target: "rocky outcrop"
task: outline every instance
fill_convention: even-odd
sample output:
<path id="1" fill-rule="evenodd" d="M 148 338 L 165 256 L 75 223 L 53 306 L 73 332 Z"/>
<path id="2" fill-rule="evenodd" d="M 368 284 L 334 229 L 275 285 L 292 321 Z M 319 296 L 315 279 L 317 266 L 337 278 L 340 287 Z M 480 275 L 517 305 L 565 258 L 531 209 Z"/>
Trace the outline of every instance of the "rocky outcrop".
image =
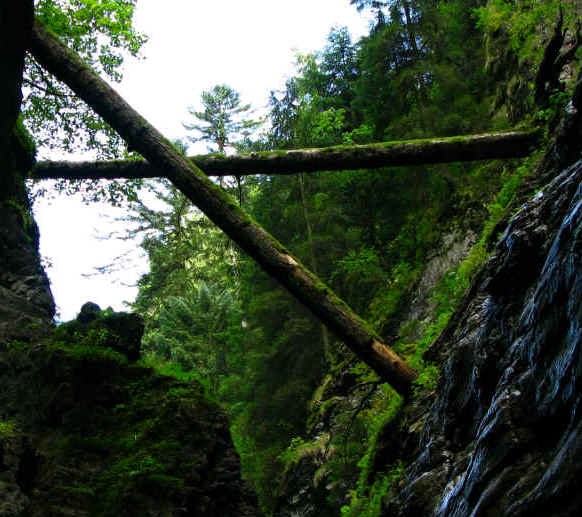
<path id="1" fill-rule="evenodd" d="M 419 449 L 420 454 L 407 471 L 407 486 L 388 514 L 456 516 L 475 515 L 575 515 L 582 510 L 582 499 L 574 489 L 575 480 L 582 475 L 581 467 L 575 460 L 582 445 L 579 410 L 582 361 L 580 346 L 580 314 L 582 286 L 579 263 L 582 226 L 582 189 L 582 166 L 580 162 L 566 171 L 522 208 L 512 221 L 471 298 L 461 315 L 433 347 L 433 355 L 446 360 L 439 398 L 431 410 Z"/>
<path id="2" fill-rule="evenodd" d="M 582 447 L 581 391 L 582 359 L 581 341 L 582 273 L 579 260 L 582 253 L 582 162 L 577 162 L 561 174 L 523 206 L 512 219 L 485 270 L 446 330 L 432 347 L 427 356 L 443 365 L 443 373 L 435 402 L 423 418 L 424 428 L 415 447 L 412 443 L 406 474 L 398 495 L 391 500 L 383 515 L 456 517 L 488 515 L 503 516 L 573 516 L 582 513 L 582 496 L 575 486 L 582 475 L 582 465 L 577 461 Z"/>
<path id="3" fill-rule="evenodd" d="M 54 306 L 48 280 L 41 266 L 38 251 L 38 230 L 32 217 L 24 183 L 24 174 L 33 167 L 34 159 L 34 146 L 22 124 L 17 122 L 21 96 L 21 85 L 25 51 L 33 22 L 33 2 L 29 0 L 18 2 L 3 3 L 0 7 L 0 61 L 4 77 L 0 83 L 0 299 L 0 345 L 11 339 L 29 340 L 43 334 L 52 324 Z"/>
<path id="4" fill-rule="evenodd" d="M 111 516 L 245 516 L 258 515 L 256 499 L 241 479 L 239 458 L 233 446 L 226 417 L 219 407 L 208 399 L 198 382 L 183 382 L 156 374 L 152 369 L 138 365 L 143 325 L 142 319 L 135 315 L 102 311 L 94 304 L 85 304 L 77 320 L 54 328 L 54 304 L 48 279 L 41 265 L 38 249 L 38 230 L 33 218 L 24 183 L 24 172 L 32 166 L 34 149 L 22 125 L 17 125 L 8 144 L 0 148 L 0 385 L 0 517 Z"/>
<path id="5" fill-rule="evenodd" d="M 24 171 L 29 170 L 34 162 L 34 145 L 20 122 L 13 131 L 9 146 L 0 158 L 0 165 L 2 169 L 0 176 L 0 261 L 0 344 L 4 344 L 13 339 L 30 341 L 43 335 L 52 327 L 55 308 L 49 282 L 40 262 L 38 228 L 33 218 L 30 204 L 24 183 Z"/>
<path id="6" fill-rule="evenodd" d="M 92 302 L 87 302 L 82 307 L 76 319 L 61 325 L 55 330 L 55 337 L 71 342 L 78 342 L 90 339 L 99 346 L 109 348 L 123 355 L 130 361 L 136 361 L 140 358 L 141 346 L 141 341 L 144 333 L 145 325 L 142 317 L 135 313 L 115 312 L 110 308 L 105 311 L 101 311 L 100 307 Z"/>
<path id="7" fill-rule="evenodd" d="M 89 322 L 75 321 L 57 328 L 52 337 L 41 344 L 17 343 L 0 351 L 0 381 L 3 387 L 0 398 L 0 517 L 97 516 L 168 516 L 197 515 L 228 517 L 258 515 L 256 499 L 241 479 L 239 458 L 232 443 L 225 415 L 217 405 L 206 398 L 203 388 L 195 381 L 181 382 L 172 377 L 162 376 L 136 362 L 134 343 L 138 327 L 143 333 L 143 324 L 131 315 L 102 310 Z"/>
<path id="8" fill-rule="evenodd" d="M 24 59 L 33 20 L 33 0 L 0 3 L 0 64 L 3 73 L 0 89 L 0 386 L 0 517 L 208 516 L 233 517 L 258 515 L 256 499 L 241 479 L 239 458 L 233 446 L 226 417 L 217 404 L 208 400 L 201 385 L 195 381 L 181 382 L 137 363 L 144 323 L 137 316 L 100 310 L 95 305 L 85 305 L 78 320 L 54 329 L 55 308 L 49 284 L 38 254 L 38 230 L 33 218 L 24 180 L 34 161 L 34 146 L 22 124 L 17 123 Z"/>

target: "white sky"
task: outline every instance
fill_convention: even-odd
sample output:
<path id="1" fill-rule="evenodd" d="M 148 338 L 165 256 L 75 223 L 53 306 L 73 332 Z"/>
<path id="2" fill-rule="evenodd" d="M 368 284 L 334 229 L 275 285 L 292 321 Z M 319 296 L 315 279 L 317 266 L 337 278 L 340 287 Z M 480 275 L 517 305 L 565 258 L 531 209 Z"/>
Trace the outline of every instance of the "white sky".
<path id="1" fill-rule="evenodd" d="M 131 60 L 126 63 L 123 82 L 116 87 L 123 97 L 169 139 L 187 136 L 181 123 L 188 121 L 187 107 L 194 105 L 199 110 L 201 92 L 224 82 L 239 92 L 243 103 L 251 103 L 255 109 L 266 107 L 270 90 L 283 88 L 285 79 L 294 74 L 295 51 L 305 53 L 323 48 L 330 30 L 334 26 L 348 26 L 354 41 L 367 32 L 369 21 L 345 0 L 205 0 L 139 0 L 135 20 L 135 27 L 150 37 L 142 52 L 145 60 Z M 99 214 L 112 212 L 109 207 L 80 205 L 79 200 L 60 198 L 51 204 L 46 199 L 36 203 L 35 211 L 41 234 L 41 252 L 53 265 L 48 271 L 61 320 L 73 319 L 83 303 L 90 300 L 105 308 L 123 309 L 123 301 L 133 300 L 138 289 L 122 284 L 133 284 L 145 270 L 144 262 L 117 275 L 84 277 L 95 268 L 109 263 L 128 249 L 128 243 L 113 239 L 105 241 L 95 239 L 96 234 L 103 235 L 118 228 Z"/>

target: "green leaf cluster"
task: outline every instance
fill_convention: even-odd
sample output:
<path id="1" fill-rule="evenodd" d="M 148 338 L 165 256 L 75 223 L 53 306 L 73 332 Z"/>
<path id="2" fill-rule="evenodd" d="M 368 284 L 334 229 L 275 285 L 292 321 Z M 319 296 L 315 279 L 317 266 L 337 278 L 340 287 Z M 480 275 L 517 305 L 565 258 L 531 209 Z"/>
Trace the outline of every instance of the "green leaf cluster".
<path id="1" fill-rule="evenodd" d="M 112 80 L 118 82 L 122 79 L 121 67 L 126 57 L 139 55 L 139 50 L 146 41 L 146 37 L 135 30 L 132 26 L 136 0 L 38 0 L 35 4 L 35 15 L 40 22 L 62 40 L 95 70 L 108 76 Z M 26 125 L 32 132 L 39 148 L 44 151 L 54 149 L 69 151 L 93 150 L 100 158 L 120 156 L 124 147 L 120 138 L 113 130 L 66 86 L 49 75 L 32 58 L 28 58 L 24 77 L 25 95 L 22 111 Z"/>

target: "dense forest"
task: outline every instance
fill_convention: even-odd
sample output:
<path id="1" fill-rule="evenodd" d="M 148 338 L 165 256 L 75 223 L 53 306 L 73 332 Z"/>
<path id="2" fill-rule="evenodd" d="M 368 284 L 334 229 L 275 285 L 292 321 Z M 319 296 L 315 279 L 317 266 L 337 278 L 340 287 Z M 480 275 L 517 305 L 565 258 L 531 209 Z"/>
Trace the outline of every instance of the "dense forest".
<path id="1" fill-rule="evenodd" d="M 268 152 L 333 147 L 339 151 L 369 144 L 534 129 L 538 145 L 526 158 L 459 161 L 361 169 L 327 167 L 324 172 L 224 175 L 213 180 L 235 203 L 347 303 L 416 374 L 409 392 L 390 382 L 342 337 L 285 289 L 184 194 L 183 182 L 149 177 L 135 180 L 58 182 L 53 187 L 63 192 L 82 191 L 87 198 L 106 199 L 126 207 L 127 236 L 146 253 L 151 270 L 139 279 L 139 294 L 130 308 L 145 321 L 140 364 L 185 385 L 201 385 L 206 397 L 225 411 L 244 477 L 257 495 L 262 513 L 273 516 L 367 516 L 398 515 L 389 501 L 405 484 L 406 454 L 411 454 L 410 435 L 421 434 L 424 423 L 409 425 L 435 399 L 443 367 L 433 343 L 451 327 L 456 309 L 465 303 L 493 253 L 504 226 L 522 203 L 540 187 L 535 167 L 546 151 L 575 88 L 579 70 L 581 5 L 577 1 L 449 0 L 351 0 L 352 7 L 374 15 L 369 34 L 354 42 L 346 28 L 334 27 L 321 51 L 298 55 L 295 75 L 287 80 L 284 89 L 271 91 L 267 120 L 255 120 L 233 85 L 218 85 L 203 94 L 201 111 L 191 108 L 184 139 L 172 145 L 180 156 L 187 155 L 188 140 L 206 142 L 214 155 L 192 158 L 205 172 L 204 160 L 226 160 L 225 149 L 253 158 Z M 117 158 L 112 167 L 151 158 L 133 144 L 128 147 L 106 121 L 77 100 L 67 86 L 47 74 L 38 42 L 26 64 L 24 79 L 27 90 L 19 124 L 24 135 L 31 133 L 37 146 L 92 149 L 102 158 Z M 36 18 L 100 73 L 119 80 L 124 51 L 136 54 L 146 38 L 131 27 L 134 1 L 38 1 Z M 32 176 L 45 177 L 50 164 L 40 163 Z"/>

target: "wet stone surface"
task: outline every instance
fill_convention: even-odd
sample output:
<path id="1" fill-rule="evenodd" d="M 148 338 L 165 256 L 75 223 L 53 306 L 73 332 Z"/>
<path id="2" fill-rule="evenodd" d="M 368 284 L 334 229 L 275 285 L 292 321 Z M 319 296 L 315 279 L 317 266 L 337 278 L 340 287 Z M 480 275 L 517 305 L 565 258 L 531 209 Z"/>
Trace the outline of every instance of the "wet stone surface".
<path id="1" fill-rule="evenodd" d="M 443 374 L 436 399 L 431 409 L 414 460 L 408 465 L 405 485 L 397 498 L 388 504 L 384 516 L 434 515 L 439 517 L 494 516 L 573 516 L 582 513 L 582 493 L 576 486 L 582 475 L 582 465 L 578 460 L 582 447 L 581 391 L 582 361 L 581 341 L 582 327 L 582 161 L 565 171 L 521 208 L 511 221 L 468 304 L 433 346 L 429 355 L 443 364 Z"/>

